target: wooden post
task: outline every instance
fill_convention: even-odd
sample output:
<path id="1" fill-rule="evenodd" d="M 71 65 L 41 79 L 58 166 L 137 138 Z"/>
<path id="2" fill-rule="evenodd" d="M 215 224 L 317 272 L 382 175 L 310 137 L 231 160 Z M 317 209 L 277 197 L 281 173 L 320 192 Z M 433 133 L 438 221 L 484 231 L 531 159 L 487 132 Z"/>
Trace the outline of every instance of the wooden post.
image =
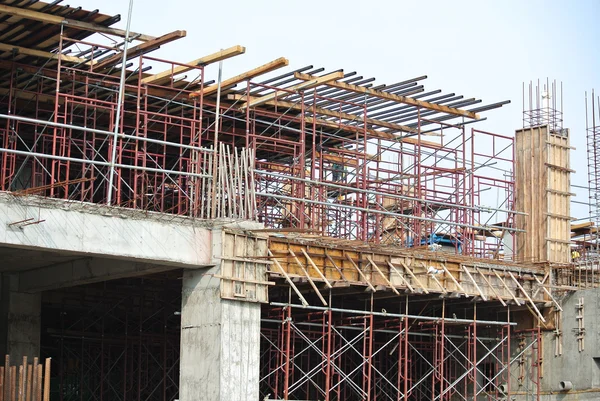
<path id="1" fill-rule="evenodd" d="M 40 363 L 38 363 L 37 368 L 37 381 L 36 396 L 36 400 L 38 401 L 42 401 L 42 375 L 43 365 Z"/>
<path id="2" fill-rule="evenodd" d="M 9 401 L 16 401 L 15 397 L 16 395 L 16 385 L 17 373 L 16 366 L 11 366 L 10 369 L 10 390 Z"/>
<path id="3" fill-rule="evenodd" d="M 50 376 L 51 362 L 51 358 L 46 358 L 45 364 L 44 381 L 44 401 L 49 401 L 50 393 Z"/>
<path id="4" fill-rule="evenodd" d="M 23 358 L 22 371 L 21 375 L 22 379 L 20 383 L 21 384 L 22 382 L 22 389 L 21 394 L 20 401 L 25 401 L 26 397 L 26 390 L 28 377 L 27 372 L 27 356 L 24 356 Z"/>
<path id="5" fill-rule="evenodd" d="M 4 401 L 4 366 L 0 366 L 0 401 Z"/>
<path id="6" fill-rule="evenodd" d="M 27 375 L 28 379 L 26 393 L 26 401 L 31 401 L 32 399 L 32 393 L 33 389 L 32 385 L 33 379 L 33 365 L 29 364 L 27 367 Z"/>
<path id="7" fill-rule="evenodd" d="M 34 357 L 33 365 L 32 370 L 33 368 L 32 377 L 31 395 L 31 399 L 32 401 L 36 401 L 38 400 L 37 395 L 37 384 L 38 376 L 37 378 L 38 364 L 38 358 Z"/>
<path id="8" fill-rule="evenodd" d="M 23 393 L 23 366 L 21 365 L 19 366 L 18 375 L 17 385 L 16 400 L 14 401 L 21 401 Z"/>
<path id="9" fill-rule="evenodd" d="M 9 401 L 10 393 L 10 356 L 6 354 L 5 358 L 4 371 L 4 390 L 3 397 L 4 401 Z"/>

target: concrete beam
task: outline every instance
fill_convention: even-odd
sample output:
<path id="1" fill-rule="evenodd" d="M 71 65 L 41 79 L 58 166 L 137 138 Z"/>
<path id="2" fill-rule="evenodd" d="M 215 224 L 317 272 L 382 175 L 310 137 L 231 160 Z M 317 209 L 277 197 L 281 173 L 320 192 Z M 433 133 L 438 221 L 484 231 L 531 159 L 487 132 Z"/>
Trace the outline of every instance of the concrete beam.
<path id="1" fill-rule="evenodd" d="M 51 199 L 33 196 L 19 197 L 0 192 L 0 246 L 5 246 L 42 251 L 61 252 L 88 257 L 95 256 L 179 267 L 195 267 L 211 265 L 212 253 L 211 244 L 212 240 L 211 223 L 192 219 L 181 218 L 143 211 Z"/>
<path id="2" fill-rule="evenodd" d="M 175 269 L 170 266 L 111 259 L 93 258 L 84 258 L 26 271 L 19 274 L 19 292 L 37 292 L 60 288 L 69 287 L 116 279 L 141 276 Z"/>

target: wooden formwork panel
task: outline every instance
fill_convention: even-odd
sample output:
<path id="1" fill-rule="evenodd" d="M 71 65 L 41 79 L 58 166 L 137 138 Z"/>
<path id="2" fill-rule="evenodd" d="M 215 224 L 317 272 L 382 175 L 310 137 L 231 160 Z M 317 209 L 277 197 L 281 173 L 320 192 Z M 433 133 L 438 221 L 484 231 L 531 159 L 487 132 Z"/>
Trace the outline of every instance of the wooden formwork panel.
<path id="1" fill-rule="evenodd" d="M 485 301 L 490 300 L 497 300 L 505 304 L 509 301 L 514 303 L 527 304 L 536 310 L 535 303 L 549 301 L 549 295 L 543 286 L 549 285 L 548 278 L 542 269 L 537 269 L 531 266 L 523 267 L 519 265 L 451 255 L 434 252 L 415 252 L 405 249 L 394 252 L 387 249 L 362 249 L 340 241 L 330 244 L 319 241 L 301 241 L 272 237 L 269 241 L 269 252 L 274 263 L 270 267 L 269 271 L 275 275 L 283 275 L 293 283 L 295 278 L 310 282 L 316 292 L 322 291 L 324 283 L 332 288 L 338 286 L 362 286 L 371 291 L 393 291 L 399 295 L 409 293 L 436 293 L 457 296 L 478 297 Z"/>
<path id="2" fill-rule="evenodd" d="M 547 125 L 546 126 L 517 130 L 515 141 L 516 156 L 515 175 L 515 206 L 517 211 L 523 212 L 527 215 L 517 215 L 515 219 L 516 227 L 525 231 L 516 234 L 516 257 L 518 261 L 533 262 L 570 263 L 570 187 L 570 166 L 569 154 L 570 150 L 568 130 L 558 133 L 549 132 Z"/>
<path id="3" fill-rule="evenodd" d="M 570 225 L 571 221 L 570 210 L 570 176 L 573 171 L 570 168 L 570 150 L 568 130 L 565 135 L 559 135 L 549 134 L 547 143 L 548 151 L 548 161 L 546 165 L 548 169 L 547 186 L 547 200 L 548 204 L 547 223 L 547 260 L 553 263 L 562 263 L 566 264 L 571 262 L 570 247 Z"/>
<path id="4" fill-rule="evenodd" d="M 222 250 L 220 270 L 221 288 L 221 298 L 264 303 L 268 302 L 268 286 L 275 284 L 267 281 L 267 265 L 272 263 L 265 258 L 268 249 L 267 238 L 230 231 L 222 230 Z"/>

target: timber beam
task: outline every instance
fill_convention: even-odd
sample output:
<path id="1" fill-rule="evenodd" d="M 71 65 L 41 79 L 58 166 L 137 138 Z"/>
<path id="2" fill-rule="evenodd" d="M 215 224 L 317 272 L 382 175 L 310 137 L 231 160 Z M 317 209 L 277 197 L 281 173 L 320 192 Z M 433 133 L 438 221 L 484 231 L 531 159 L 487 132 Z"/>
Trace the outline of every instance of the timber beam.
<path id="1" fill-rule="evenodd" d="M 249 80 L 253 78 L 288 65 L 289 61 L 285 58 L 281 57 L 268 63 L 228 79 L 221 82 L 221 88 L 225 88 L 233 86 L 243 81 Z M 190 93 L 190 98 L 194 98 L 203 95 L 209 95 L 217 92 L 218 84 L 214 84 L 196 92 Z"/>
<path id="2" fill-rule="evenodd" d="M 44 51 L 35 49 L 27 48 L 9 44 L 4 43 L 0 43 L 0 51 L 11 52 L 15 52 L 19 54 L 30 56 L 38 57 L 44 59 L 60 60 L 78 64 L 93 64 L 89 60 L 82 58 L 61 54 Z"/>
<path id="3" fill-rule="evenodd" d="M 85 22 L 73 19 L 65 18 L 61 16 L 49 14 L 28 9 L 9 6 L 7 5 L 0 5 L 0 14 L 5 14 L 56 25 L 64 24 L 65 27 L 88 31 L 107 34 L 122 37 L 126 37 L 126 31 L 121 29 L 111 28 L 98 24 Z M 142 41 L 150 41 L 156 39 L 155 37 L 134 32 L 130 32 L 128 37 Z"/>
<path id="4" fill-rule="evenodd" d="M 238 45 L 231 47 L 194 60 L 189 62 L 184 65 L 180 65 L 145 78 L 141 80 L 141 84 L 156 84 L 167 81 L 173 76 L 187 72 L 199 66 L 204 66 L 242 54 L 246 51 L 245 47 Z"/>
<path id="5" fill-rule="evenodd" d="M 127 54 L 127 60 L 134 58 L 140 55 L 156 49 L 162 45 L 168 43 L 186 36 L 186 31 L 178 30 L 145 42 L 137 46 L 128 49 Z M 121 62 L 123 58 L 121 52 L 119 52 L 102 60 L 101 60 L 94 66 L 94 70 L 97 71 L 111 67 Z"/>
<path id="6" fill-rule="evenodd" d="M 279 97 L 286 96 L 304 90 L 316 87 L 325 83 L 339 79 L 344 77 L 343 71 L 339 71 L 310 80 L 281 90 L 276 90 L 266 95 L 257 98 L 249 99 L 245 104 L 240 107 L 240 111 L 248 107 L 253 107 L 270 102 L 274 101 Z"/>

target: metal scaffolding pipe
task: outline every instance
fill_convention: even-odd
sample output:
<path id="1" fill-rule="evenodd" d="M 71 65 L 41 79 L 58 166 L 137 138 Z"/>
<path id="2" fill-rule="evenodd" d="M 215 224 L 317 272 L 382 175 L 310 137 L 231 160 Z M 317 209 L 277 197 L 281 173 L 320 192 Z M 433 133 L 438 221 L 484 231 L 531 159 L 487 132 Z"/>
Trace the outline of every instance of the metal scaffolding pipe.
<path id="1" fill-rule="evenodd" d="M 38 158 L 45 158 L 55 160 L 67 161 L 79 163 L 96 165 L 108 167 L 112 165 L 117 168 L 136 170 L 167 174 L 187 176 L 201 178 L 212 178 L 212 175 L 204 174 L 199 174 L 180 171 L 147 167 L 120 164 L 116 163 L 112 164 L 107 162 L 103 162 L 94 160 L 74 158 L 40 153 L 2 148 L 0 148 L 0 153 L 16 154 L 26 156 L 32 156 Z"/>
<path id="2" fill-rule="evenodd" d="M 97 129 L 77 126 L 69 124 L 52 122 L 39 119 L 35 119 L 26 117 L 12 115 L 0 114 L 0 119 L 5 119 L 18 121 L 35 124 L 47 125 L 52 127 L 56 127 L 79 130 L 81 131 L 106 135 L 113 135 L 113 132 Z M 213 149 L 193 146 L 144 137 L 125 134 L 118 135 L 123 138 L 157 144 L 167 146 L 171 146 L 190 150 L 199 151 L 207 153 L 211 153 L 215 152 Z"/>
<path id="3" fill-rule="evenodd" d="M 111 206 L 112 200 L 113 185 L 115 170 L 115 163 L 117 142 L 121 117 L 121 111 L 123 104 L 123 100 L 125 88 L 125 73 L 126 69 L 125 65 L 127 60 L 127 53 L 129 41 L 130 29 L 133 6 L 133 0 L 130 0 L 123 51 L 121 70 L 118 99 L 117 103 L 115 124 L 114 131 L 112 153 L 110 161 L 109 182 L 108 187 L 107 204 Z"/>
<path id="4" fill-rule="evenodd" d="M 517 322 L 509 322 L 465 319 L 436 317 L 430 316 L 390 313 L 349 309 L 313 306 L 307 306 L 289 303 L 271 302 L 270 305 L 277 307 L 291 307 L 293 308 L 335 312 L 377 316 L 386 317 L 406 318 L 407 319 L 431 321 L 440 321 L 445 320 L 446 322 L 470 324 L 476 323 L 474 324 L 501 326 L 508 326 L 506 325 L 516 326 Z"/>
<path id="5" fill-rule="evenodd" d="M 450 206 L 450 204 L 437 201 L 430 201 L 403 195 L 391 194 L 366 189 L 351 187 L 330 183 L 301 178 L 263 170 L 255 170 L 255 173 L 269 175 L 291 180 L 304 182 L 334 188 L 346 190 L 350 192 L 358 192 L 376 195 L 382 195 L 388 197 L 404 200 L 422 202 L 428 204 L 443 206 Z M 498 208 L 470 206 L 464 205 L 451 204 L 451 206 L 457 208 L 482 212 L 492 212 L 492 211 L 508 213 L 512 213 L 516 215 L 527 215 L 527 213 Z"/>

